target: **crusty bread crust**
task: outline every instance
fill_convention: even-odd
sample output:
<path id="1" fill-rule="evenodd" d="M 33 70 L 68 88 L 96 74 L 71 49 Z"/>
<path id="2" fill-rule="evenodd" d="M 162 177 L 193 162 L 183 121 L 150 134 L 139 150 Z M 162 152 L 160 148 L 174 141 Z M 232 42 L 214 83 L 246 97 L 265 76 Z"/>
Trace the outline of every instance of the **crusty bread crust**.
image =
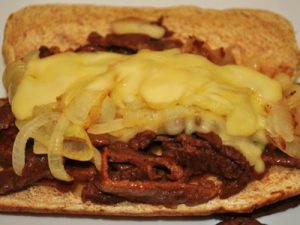
<path id="1" fill-rule="evenodd" d="M 150 20 L 156 20 L 160 17 L 164 16 L 164 24 L 171 30 L 175 32 L 174 36 L 185 43 L 189 36 L 193 36 L 205 41 L 213 48 L 225 47 L 231 49 L 237 63 L 250 66 L 254 66 L 272 76 L 280 72 L 288 72 L 292 77 L 296 75 L 299 62 L 299 53 L 292 27 L 287 20 L 276 14 L 265 11 L 237 9 L 220 11 L 214 10 L 205 10 L 194 7 L 178 7 L 162 9 L 144 8 L 124 8 L 95 6 L 87 5 L 83 6 L 73 5 L 46 5 L 28 7 L 11 15 L 6 25 L 3 47 L 4 60 L 7 64 L 21 58 L 29 52 L 38 48 L 42 45 L 57 46 L 63 49 L 74 48 L 86 42 L 86 37 L 92 30 L 104 35 L 110 32 L 110 22 L 122 17 L 136 16 Z M 191 207 L 180 205 L 175 208 L 125 202 L 110 206 L 96 204 L 89 202 L 83 203 L 80 197 L 72 193 L 62 193 L 53 188 L 45 186 L 35 186 L 20 192 L 0 197 L 0 211 L 7 211 L 45 213 L 103 215 L 134 216 L 162 216 L 205 215 L 226 212 L 249 212 L 259 207 L 293 196 L 300 194 L 300 170 L 277 167 L 273 167 L 262 180 L 256 181 L 250 184 L 240 193 L 227 199 L 216 198 L 206 203 Z"/>
<path id="2" fill-rule="evenodd" d="M 216 198 L 206 203 L 191 207 L 184 205 L 180 205 L 175 208 L 167 208 L 163 206 L 156 206 L 145 204 L 141 204 L 125 202 L 112 205 L 101 205 L 88 202 L 82 203 L 80 196 L 76 195 L 71 192 L 66 193 L 62 193 L 53 188 L 44 186 L 38 186 L 32 187 L 26 190 L 5 196 L 0 196 L 0 211 L 43 213 L 76 214 L 79 215 L 106 215 L 129 216 L 182 216 L 207 215 L 215 213 L 234 212 L 239 213 L 250 212 L 259 207 L 270 204 L 283 199 L 300 194 L 300 170 L 277 167 L 273 167 L 262 180 L 250 183 L 242 192 L 227 199 L 222 199 Z"/>
<path id="3" fill-rule="evenodd" d="M 86 38 L 91 31 L 96 31 L 104 35 L 110 32 L 110 23 L 119 18 L 132 16 L 154 21 L 163 16 L 165 25 L 171 30 L 175 32 L 175 37 L 185 42 L 189 36 L 193 36 L 205 41 L 213 48 L 230 48 L 237 63 L 254 67 L 272 76 L 277 73 L 282 72 L 288 73 L 292 76 L 296 75 L 299 62 L 299 52 L 291 24 L 284 18 L 274 13 L 261 10 L 237 9 L 221 10 L 214 10 L 202 9 L 190 6 L 184 6 L 160 9 L 154 8 L 135 8 L 82 5 L 39 5 L 28 7 L 14 13 L 10 16 L 6 25 L 3 47 L 4 62 L 9 63 L 24 56 L 29 52 L 38 48 L 42 45 L 57 46 L 63 49 L 74 48 L 86 42 Z"/>

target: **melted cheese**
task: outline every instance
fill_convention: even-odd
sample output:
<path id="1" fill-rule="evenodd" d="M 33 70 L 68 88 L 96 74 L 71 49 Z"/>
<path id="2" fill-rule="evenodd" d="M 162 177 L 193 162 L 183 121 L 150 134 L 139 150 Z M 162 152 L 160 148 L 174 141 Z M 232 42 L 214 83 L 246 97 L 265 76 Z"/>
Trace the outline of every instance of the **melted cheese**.
<path id="1" fill-rule="evenodd" d="M 189 115 L 185 114 L 187 127 L 186 131 L 190 133 L 196 130 L 206 132 L 213 131 L 219 134 L 224 143 L 234 146 L 239 149 L 255 168 L 258 171 L 263 171 L 264 167 L 260 155 L 266 142 L 265 138 L 260 138 L 258 142 L 256 137 L 262 134 L 264 130 L 266 113 L 264 108 L 270 103 L 279 101 L 282 97 L 282 91 L 279 83 L 258 72 L 248 68 L 236 65 L 218 66 L 212 63 L 203 57 L 196 55 L 182 53 L 178 50 L 169 50 L 161 52 L 156 52 L 145 50 L 131 56 L 112 53 L 63 53 L 41 59 L 35 57 L 28 62 L 23 78 L 18 84 L 15 94 L 11 96 L 13 113 L 19 121 L 32 117 L 34 107 L 56 102 L 58 97 L 64 94 L 83 79 L 88 84 L 83 87 L 87 90 L 107 92 L 110 96 L 119 112 L 119 117 L 125 114 L 128 107 L 135 106 L 137 110 L 144 109 L 156 112 L 179 106 L 191 107 L 194 111 Z M 148 127 L 161 132 L 162 122 L 158 124 L 149 124 L 143 128 Z M 200 125 L 191 124 L 190 118 L 201 117 Z"/>

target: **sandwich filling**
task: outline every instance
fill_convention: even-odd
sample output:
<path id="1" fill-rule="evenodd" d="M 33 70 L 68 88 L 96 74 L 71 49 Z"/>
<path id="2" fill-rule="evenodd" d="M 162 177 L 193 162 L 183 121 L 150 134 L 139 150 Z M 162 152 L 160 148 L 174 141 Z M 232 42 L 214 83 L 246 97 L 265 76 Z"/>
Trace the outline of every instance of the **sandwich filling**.
<path id="1" fill-rule="evenodd" d="M 10 138 L 6 141 L 8 153 L 12 160 L 0 174 L 2 181 L 1 193 L 7 193 L 18 190 L 44 179 L 66 181 L 72 183 L 86 183 L 81 192 L 83 199 L 105 204 L 111 204 L 126 200 L 171 206 L 179 204 L 195 205 L 209 200 L 218 195 L 222 198 L 226 198 L 238 192 L 252 180 L 261 177 L 268 166 L 274 164 L 300 168 L 299 136 L 300 90 L 285 74 L 278 74 L 275 80 L 253 69 L 225 62 L 231 58 L 222 48 L 223 54 L 216 56 L 215 51 L 202 48 L 201 54 L 193 54 L 182 49 L 179 41 L 170 39 L 165 33 L 166 29 L 158 25 L 144 24 L 146 31 L 142 34 L 126 34 L 130 30 L 136 31 L 136 25 L 144 22 L 132 20 L 125 22 L 118 21 L 113 28 L 117 34 L 112 34 L 103 39 L 94 33 L 90 35 L 88 44 L 73 51 L 60 52 L 54 48 L 40 48 L 40 52 L 31 53 L 23 59 L 8 65 L 3 78 L 10 105 L 6 103 L 1 109 L 9 115 L 2 120 L 7 122 L 2 131 Z M 132 40 L 142 46 L 142 50 L 131 48 Z M 227 65 L 217 65 L 213 58 L 220 62 Z M 109 41 L 114 41 L 114 45 L 105 46 Z M 199 41 L 193 41 L 194 46 L 202 42 Z"/>

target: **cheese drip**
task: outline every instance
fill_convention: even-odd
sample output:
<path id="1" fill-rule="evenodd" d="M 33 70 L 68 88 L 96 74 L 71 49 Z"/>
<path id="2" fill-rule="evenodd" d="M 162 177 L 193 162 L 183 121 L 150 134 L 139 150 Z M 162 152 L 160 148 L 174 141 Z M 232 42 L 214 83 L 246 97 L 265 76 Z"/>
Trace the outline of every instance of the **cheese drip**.
<path id="1" fill-rule="evenodd" d="M 112 101 L 116 110 L 116 114 L 112 121 L 117 129 L 108 133 L 120 137 L 123 132 L 130 130 L 130 135 L 125 135 L 127 139 L 143 129 L 150 128 L 156 132 L 165 133 L 163 125 L 166 119 L 181 118 L 186 121 L 190 118 L 201 117 L 201 124 L 184 130 L 188 132 L 198 131 L 207 132 L 213 131 L 220 135 L 224 143 L 234 146 L 241 151 L 258 172 L 262 172 L 265 167 L 260 157 L 262 150 L 267 142 L 264 132 L 267 113 L 264 109 L 271 103 L 282 100 L 282 89 L 278 82 L 252 69 L 236 65 L 218 66 L 201 56 L 181 52 L 176 49 L 159 52 L 144 50 L 131 56 L 112 53 L 101 52 L 95 53 L 78 53 L 68 52 L 59 54 L 41 59 L 34 57 L 26 64 L 26 68 L 22 78 L 18 74 L 18 81 L 15 85 L 13 77 L 3 78 L 11 82 L 6 82 L 6 86 L 14 86 L 14 95 L 10 96 L 13 112 L 18 120 L 25 120 L 33 116 L 34 107 L 56 103 L 59 97 L 67 95 L 73 86 L 80 87 L 77 83 L 84 82 L 84 91 L 98 91 L 107 95 Z M 128 122 L 127 116 L 136 111 L 146 113 L 151 119 L 147 120 L 145 116 L 138 116 L 138 121 Z M 165 112 L 172 108 L 177 109 L 177 115 L 172 116 Z M 88 130 L 95 131 L 92 126 L 103 125 L 103 121 L 99 120 L 98 124 L 92 124 Z M 9 76 L 8 71 L 4 76 Z"/>

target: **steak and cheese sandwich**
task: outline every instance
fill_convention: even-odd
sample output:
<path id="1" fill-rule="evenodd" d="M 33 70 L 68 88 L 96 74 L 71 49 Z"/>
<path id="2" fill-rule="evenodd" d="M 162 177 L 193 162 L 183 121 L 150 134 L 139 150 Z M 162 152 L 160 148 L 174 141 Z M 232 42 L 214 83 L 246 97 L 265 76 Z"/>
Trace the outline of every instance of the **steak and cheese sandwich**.
<path id="1" fill-rule="evenodd" d="M 3 81 L 8 97 L 1 101 L 0 116 L 0 210 L 5 211 L 17 211 L 47 213 L 152 216 L 204 215 L 225 212 L 249 212 L 256 208 L 300 194 L 300 88 L 295 82 L 298 73 L 299 52 L 292 27 L 287 20 L 276 14 L 267 11 L 239 9 L 217 11 L 184 6 L 164 9 L 150 8 L 124 8 L 88 5 L 38 5 L 28 7 L 12 14 L 7 20 L 3 45 L 3 53 L 6 65 Z"/>

